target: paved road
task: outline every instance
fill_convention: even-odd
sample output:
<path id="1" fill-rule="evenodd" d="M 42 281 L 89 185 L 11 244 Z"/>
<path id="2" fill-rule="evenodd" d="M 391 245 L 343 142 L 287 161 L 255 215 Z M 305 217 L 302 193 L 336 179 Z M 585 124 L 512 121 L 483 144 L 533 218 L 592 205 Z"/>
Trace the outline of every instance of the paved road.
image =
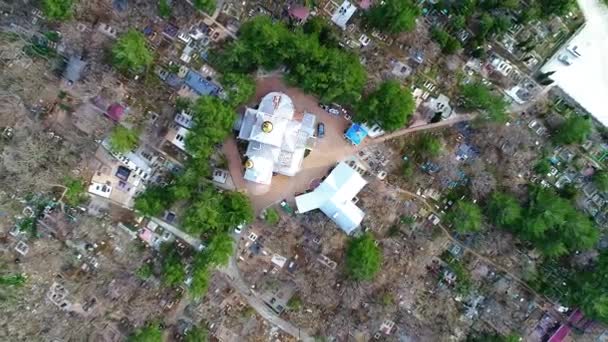
<path id="1" fill-rule="evenodd" d="M 301 341 L 314 341 L 314 339 L 304 330 L 295 326 L 289 322 L 282 319 L 267 307 L 262 300 L 257 297 L 251 290 L 241 277 L 236 263 L 236 259 L 233 256 L 227 266 L 219 270 L 225 274 L 230 281 L 231 286 L 243 296 L 245 297 L 249 305 L 259 314 L 270 323 L 278 327 L 286 333 L 291 335 Z"/>

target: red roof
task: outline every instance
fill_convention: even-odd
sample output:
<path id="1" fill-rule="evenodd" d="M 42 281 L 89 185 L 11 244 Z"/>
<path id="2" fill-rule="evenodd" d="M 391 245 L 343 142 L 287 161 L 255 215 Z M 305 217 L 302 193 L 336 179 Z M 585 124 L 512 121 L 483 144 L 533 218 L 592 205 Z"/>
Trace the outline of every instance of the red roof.
<path id="1" fill-rule="evenodd" d="M 561 342 L 568 336 L 572 329 L 571 329 L 570 325 L 576 325 L 576 323 L 580 322 L 584 317 L 581 311 L 577 309 L 570 316 L 568 320 L 567 324 L 562 324 L 556 332 L 549 338 L 548 342 Z"/>
<path id="2" fill-rule="evenodd" d="M 366 10 L 370 8 L 373 2 L 373 0 L 360 0 L 359 3 L 359 7 L 364 10 Z"/>
<path id="3" fill-rule="evenodd" d="M 308 17 L 310 13 L 308 8 L 303 6 L 294 6 L 289 9 L 289 13 L 291 17 L 303 21 L 307 20 Z"/>
<path id="4" fill-rule="evenodd" d="M 115 104 L 110 105 L 107 110 L 107 116 L 111 119 L 116 122 L 121 121 L 124 115 L 125 108 L 121 105 L 117 103 L 113 103 Z"/>

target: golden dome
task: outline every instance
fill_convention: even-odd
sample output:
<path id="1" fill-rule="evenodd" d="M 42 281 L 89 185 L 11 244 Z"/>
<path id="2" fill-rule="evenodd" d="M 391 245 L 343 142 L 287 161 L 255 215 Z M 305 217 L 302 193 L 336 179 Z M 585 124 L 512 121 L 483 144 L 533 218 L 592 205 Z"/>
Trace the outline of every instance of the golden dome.
<path id="1" fill-rule="evenodd" d="M 262 131 L 265 133 L 269 133 L 273 130 L 273 126 L 272 122 L 268 121 L 264 121 L 262 125 Z"/>
<path id="2" fill-rule="evenodd" d="M 253 168 L 254 164 L 252 160 L 251 159 L 247 159 L 245 162 L 245 166 L 248 170 L 249 169 Z"/>

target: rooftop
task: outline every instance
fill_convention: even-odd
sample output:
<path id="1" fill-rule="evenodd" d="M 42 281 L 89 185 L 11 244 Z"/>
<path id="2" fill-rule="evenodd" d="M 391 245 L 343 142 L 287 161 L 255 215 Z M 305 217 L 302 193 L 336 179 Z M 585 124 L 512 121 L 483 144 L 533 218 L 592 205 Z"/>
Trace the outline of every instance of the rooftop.
<path id="1" fill-rule="evenodd" d="M 239 139 L 250 141 L 245 154 L 248 158 L 244 178 L 255 183 L 270 184 L 274 172 L 289 176 L 295 175 L 299 170 L 304 157 L 305 149 L 312 149 L 311 139 L 314 133 L 315 116 L 311 114 L 305 114 L 302 121 L 294 120 L 295 109 L 292 101 L 287 95 L 277 92 L 271 92 L 262 99 L 258 109 L 248 108 L 245 113 L 241 122 L 239 133 Z"/>
<path id="2" fill-rule="evenodd" d="M 211 81 L 207 79 L 198 73 L 191 70 L 189 70 L 185 78 L 185 84 L 196 93 L 199 95 L 218 95 L 221 88 L 217 85 Z"/>
<path id="3" fill-rule="evenodd" d="M 342 161 L 334 168 L 326 179 L 313 191 L 295 198 L 298 211 L 302 213 L 317 209 L 321 210 L 345 232 L 350 235 L 360 224 L 365 214 L 362 210 L 355 205 L 352 200 L 357 194 L 367 183 L 359 173 Z"/>
<path id="4" fill-rule="evenodd" d="M 332 15 L 331 20 L 338 26 L 343 29 L 346 29 L 346 25 L 350 19 L 354 14 L 357 8 L 347 0 L 342 3 L 342 4 Z"/>

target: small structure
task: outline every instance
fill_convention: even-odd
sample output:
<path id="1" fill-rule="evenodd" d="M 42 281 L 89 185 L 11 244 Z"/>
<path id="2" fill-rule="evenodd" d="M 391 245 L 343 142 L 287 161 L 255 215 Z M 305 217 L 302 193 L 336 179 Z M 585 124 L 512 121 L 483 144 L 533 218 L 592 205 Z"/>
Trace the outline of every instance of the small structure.
<path id="1" fill-rule="evenodd" d="M 238 138 L 249 142 L 245 155 L 248 157 L 245 166 L 246 170 L 244 176 L 246 180 L 256 183 L 267 185 L 271 183 L 273 172 L 288 176 L 293 176 L 300 170 L 306 150 L 311 150 L 314 146 L 314 125 L 317 117 L 312 114 L 305 113 L 301 122 L 294 119 L 295 109 L 292 101 L 287 95 L 277 92 L 272 92 L 263 97 L 258 108 L 259 109 L 247 108 L 241 122 Z"/>
<path id="2" fill-rule="evenodd" d="M 214 83 L 209 79 L 208 79 L 196 72 L 189 70 L 184 80 L 184 84 L 178 93 L 180 96 L 194 98 L 200 96 L 217 96 L 221 91 L 221 87 Z"/>
<path id="3" fill-rule="evenodd" d="M 355 123 L 353 123 L 349 128 L 345 134 L 344 137 L 354 145 L 356 146 L 360 145 L 363 140 L 367 137 L 368 133 L 368 132 L 362 125 Z"/>
<path id="4" fill-rule="evenodd" d="M 295 292 L 295 288 L 290 284 L 285 284 L 277 289 L 270 291 L 265 292 L 262 296 L 263 302 L 274 312 L 279 315 L 284 311 L 287 306 L 287 304 Z"/>
<path id="5" fill-rule="evenodd" d="M 290 6 L 288 13 L 291 20 L 295 23 L 299 25 L 300 25 L 304 24 L 307 20 L 310 14 L 310 12 L 308 8 L 304 6 L 299 5 L 295 5 L 291 7 Z"/>
<path id="6" fill-rule="evenodd" d="M 347 0 L 345 0 L 342 4 L 332 15 L 331 19 L 336 25 L 344 30 L 346 29 L 346 25 L 350 19 L 354 14 L 357 8 Z"/>
<path id="7" fill-rule="evenodd" d="M 313 192 L 298 196 L 295 199 L 298 210 L 301 214 L 313 210 L 320 209 L 346 233 L 351 234 L 360 224 L 365 214 L 353 201 L 357 194 L 367 183 L 359 173 L 342 161 L 336 166 L 325 180 Z"/>
<path id="8" fill-rule="evenodd" d="M 64 75 L 64 79 L 66 80 L 66 83 L 70 86 L 74 84 L 80 80 L 83 71 L 87 64 L 84 60 L 82 60 L 80 56 L 71 56 L 69 59 Z"/>
<path id="9" fill-rule="evenodd" d="M 391 75 L 397 78 L 402 80 L 410 76 L 412 71 L 412 68 L 408 65 L 400 61 L 391 61 L 390 63 L 392 67 L 391 72 L 390 70 Z"/>
<path id="10" fill-rule="evenodd" d="M 431 98 L 428 102 L 427 107 L 431 109 L 435 114 L 440 113 L 442 118 L 445 119 L 451 116 L 452 112 L 452 108 L 449 103 L 450 99 L 444 94 L 440 94 L 436 97 Z"/>
<path id="11" fill-rule="evenodd" d="M 106 114 L 112 121 L 116 122 L 120 122 L 123 118 L 125 114 L 125 108 L 121 105 L 117 103 L 114 103 L 109 106 L 106 112 Z"/>

